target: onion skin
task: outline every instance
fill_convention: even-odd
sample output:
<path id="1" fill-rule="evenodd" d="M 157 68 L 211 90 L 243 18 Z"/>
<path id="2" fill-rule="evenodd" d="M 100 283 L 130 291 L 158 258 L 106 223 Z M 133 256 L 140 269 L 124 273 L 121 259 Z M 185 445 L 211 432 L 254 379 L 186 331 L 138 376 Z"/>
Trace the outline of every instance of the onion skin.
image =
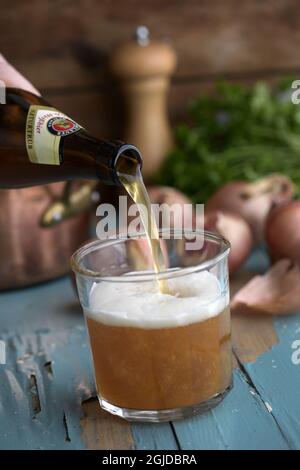
<path id="1" fill-rule="evenodd" d="M 217 210 L 228 211 L 239 215 L 245 219 L 251 227 L 254 237 L 255 242 L 259 243 L 263 240 L 264 236 L 265 223 L 271 208 L 288 201 L 294 196 L 295 190 L 294 186 L 290 179 L 282 175 L 271 175 L 252 183 L 242 181 L 236 181 L 230 182 L 221 187 L 207 202 L 206 207 L 207 211 Z"/>
<path id="2" fill-rule="evenodd" d="M 163 186 L 148 186 L 147 189 L 150 200 L 152 204 L 166 204 L 170 206 L 174 204 L 179 204 L 183 206 L 185 204 L 191 204 L 191 201 L 185 194 L 178 190 L 171 187 Z M 181 228 L 183 225 L 183 219 L 181 211 L 180 213 L 172 215 L 170 223 L 171 223 L 171 227 L 176 227 Z M 193 215 L 191 221 L 186 221 L 192 228 L 193 224 Z"/>
<path id="3" fill-rule="evenodd" d="M 250 253 L 253 245 L 253 236 L 249 224 L 240 216 L 227 211 L 205 211 L 204 222 L 205 229 L 219 233 L 227 239 L 231 245 L 231 249 L 228 260 L 229 270 L 231 274 L 239 269 Z M 188 204 L 192 202 L 181 192 L 173 188 L 162 186 L 150 186 L 148 189 L 149 196 L 152 203 L 161 204 L 165 203 L 171 205 L 176 203 L 183 204 Z M 172 225 L 176 227 L 176 222 L 181 228 L 182 224 L 181 216 L 180 219 L 172 221 Z M 194 213 L 193 217 L 192 226 L 195 227 L 197 218 Z"/>
<path id="4" fill-rule="evenodd" d="M 271 258 L 274 261 L 284 258 L 288 258 L 295 262 L 300 263 L 300 201 L 294 200 L 274 208 L 270 213 L 266 222 L 265 233 L 265 237 Z"/>
<path id="5" fill-rule="evenodd" d="M 185 194 L 178 190 L 171 187 L 165 186 L 148 186 L 147 189 L 149 197 L 152 203 L 160 204 L 165 203 L 171 205 L 175 203 L 186 204 L 192 202 Z"/>
<path id="6" fill-rule="evenodd" d="M 253 237 L 251 229 L 248 223 L 241 217 L 232 213 L 220 211 L 214 211 L 205 214 L 205 229 L 219 233 L 230 242 L 231 248 L 228 259 L 229 273 L 232 274 L 240 268 L 249 255 L 253 246 Z"/>

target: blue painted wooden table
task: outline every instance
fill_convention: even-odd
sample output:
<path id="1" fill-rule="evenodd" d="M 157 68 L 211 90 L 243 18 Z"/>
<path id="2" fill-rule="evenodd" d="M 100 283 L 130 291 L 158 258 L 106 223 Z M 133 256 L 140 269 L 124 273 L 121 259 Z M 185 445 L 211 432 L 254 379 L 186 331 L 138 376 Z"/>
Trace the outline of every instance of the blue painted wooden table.
<path id="1" fill-rule="evenodd" d="M 68 277 L 38 286 L 0 294 L 1 347 L 6 349 L 6 364 L 0 364 L 0 449 L 177 449 L 300 449 L 300 367 L 294 359 L 295 347 L 300 346 L 300 314 L 274 319 L 270 317 L 248 317 L 244 315 L 233 316 L 234 374 L 234 388 L 220 405 L 206 414 L 179 422 L 159 424 L 131 424 L 103 412 L 96 402 L 90 357 L 82 314 L 70 281 Z M 248 261 L 246 272 L 238 275 L 232 282 L 232 288 L 236 289 L 248 276 L 247 271 L 264 270 L 267 261 L 263 252 L 259 251 Z"/>

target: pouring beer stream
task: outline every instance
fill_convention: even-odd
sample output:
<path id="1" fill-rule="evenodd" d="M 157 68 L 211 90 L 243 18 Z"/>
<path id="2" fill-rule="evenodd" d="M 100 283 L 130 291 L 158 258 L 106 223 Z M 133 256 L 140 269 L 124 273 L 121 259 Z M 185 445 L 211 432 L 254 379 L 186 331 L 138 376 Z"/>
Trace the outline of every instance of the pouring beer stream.
<path id="1" fill-rule="evenodd" d="M 167 268 L 164 255 L 161 248 L 158 229 L 154 213 L 151 206 L 151 202 L 141 174 L 141 164 L 136 165 L 136 161 L 129 158 L 121 159 L 116 165 L 119 178 L 127 192 L 131 197 L 139 209 L 141 220 L 143 224 L 151 254 L 153 264 L 155 272 L 158 274 Z M 161 293 L 170 294 L 167 280 L 158 280 L 159 289 Z"/>

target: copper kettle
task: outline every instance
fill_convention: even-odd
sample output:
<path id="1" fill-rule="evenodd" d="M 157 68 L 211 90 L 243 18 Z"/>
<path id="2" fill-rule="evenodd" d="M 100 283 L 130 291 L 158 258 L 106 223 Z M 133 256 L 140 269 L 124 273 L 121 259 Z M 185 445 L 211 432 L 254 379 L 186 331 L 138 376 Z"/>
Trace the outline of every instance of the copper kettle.
<path id="1" fill-rule="evenodd" d="M 90 182 L 79 185 L 74 191 L 71 183 L 58 183 L 22 189 L 0 190 L 0 289 L 19 287 L 51 279 L 69 272 L 69 259 L 71 255 L 89 236 L 89 215 L 86 209 L 97 199 L 96 182 Z"/>

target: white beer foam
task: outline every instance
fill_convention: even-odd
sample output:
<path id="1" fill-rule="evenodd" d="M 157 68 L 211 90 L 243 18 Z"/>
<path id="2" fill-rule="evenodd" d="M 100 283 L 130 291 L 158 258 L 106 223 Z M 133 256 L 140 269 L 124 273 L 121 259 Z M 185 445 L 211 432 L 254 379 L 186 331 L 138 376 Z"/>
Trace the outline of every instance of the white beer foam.
<path id="1" fill-rule="evenodd" d="M 163 328 L 181 326 L 209 319 L 221 313 L 228 304 L 228 296 L 222 294 L 220 283 L 215 275 L 207 271 L 198 272 L 179 277 L 175 277 L 167 281 L 172 295 L 159 292 L 156 281 L 126 282 L 106 282 L 94 283 L 90 293 L 90 308 L 85 310 L 86 315 L 105 324 L 115 326 L 129 326 L 143 328 Z"/>

